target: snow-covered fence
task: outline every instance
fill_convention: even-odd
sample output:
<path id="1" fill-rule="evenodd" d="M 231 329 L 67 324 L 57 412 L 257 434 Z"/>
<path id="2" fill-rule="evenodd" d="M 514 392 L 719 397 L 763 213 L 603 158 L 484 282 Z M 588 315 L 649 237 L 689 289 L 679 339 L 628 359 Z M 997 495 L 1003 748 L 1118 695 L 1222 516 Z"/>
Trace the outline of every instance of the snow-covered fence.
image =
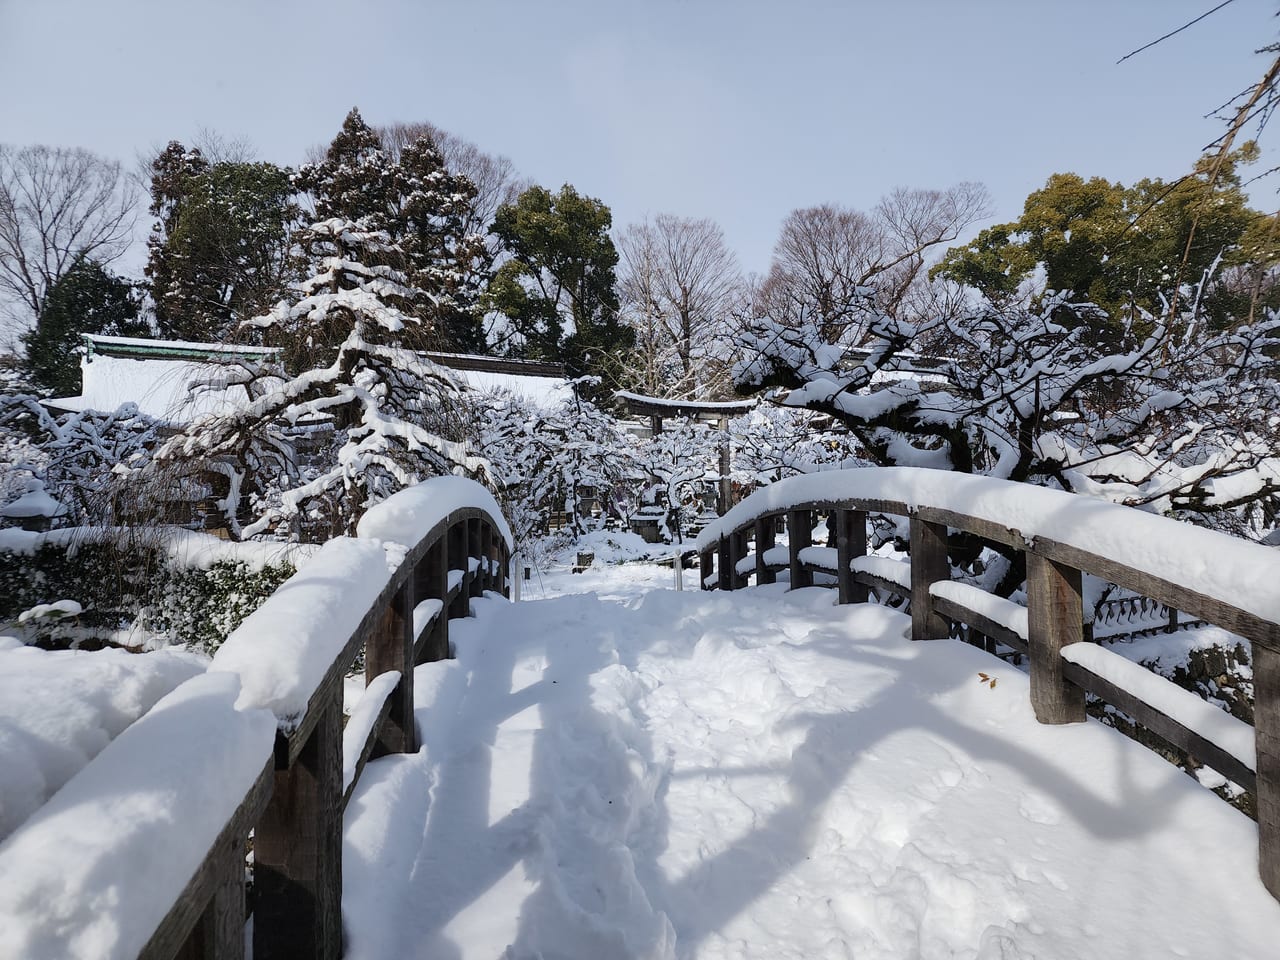
<path id="1" fill-rule="evenodd" d="M 1127 507 L 1026 484 L 919 468 L 870 468 L 793 477 L 759 490 L 701 532 L 697 540 L 702 588 L 738 589 L 754 571 L 757 583 L 774 583 L 778 570 L 789 569 L 791 587 L 808 586 L 822 573 L 835 579 L 841 603 L 864 601 L 869 587 L 911 599 L 912 640 L 944 639 L 957 621 L 1030 657 L 1032 707 L 1041 723 L 1083 722 L 1087 692 L 1128 713 L 1137 723 L 1254 793 L 1257 803 L 1261 876 L 1266 887 L 1280 900 L 1280 551 Z M 1251 642 L 1255 701 L 1253 728 L 1086 639 L 1081 577 L 1085 571 L 1195 619 L 1225 628 Z M 1026 559 L 1028 601 L 1026 607 L 951 579 L 946 543 L 949 527 L 1022 552 Z M 910 563 L 866 555 L 868 514 L 891 514 L 910 518 Z M 814 513 L 828 513 L 835 547 L 816 547 L 811 544 Z M 774 546 L 776 520 L 786 516 L 790 545 Z"/>
<path id="2" fill-rule="evenodd" d="M 189 680 L 126 730 L 5 841 L 0 860 L 24 886 L 0 884 L 0 953 L 12 946 L 24 957 L 169 958 L 243 958 L 245 950 L 245 844 L 252 829 L 254 856 L 253 955 L 259 960 L 282 957 L 337 958 L 341 955 L 342 812 L 362 771 L 372 756 L 418 749 L 412 709 L 414 666 L 449 656 L 448 619 L 469 614 L 471 598 L 490 590 L 507 596 L 511 533 L 496 503 L 484 487 L 461 478 L 445 476 L 403 491 L 367 512 L 354 537 L 329 541 L 230 635 L 206 673 Z M 367 688 L 343 730 L 343 679 L 363 650 Z"/>

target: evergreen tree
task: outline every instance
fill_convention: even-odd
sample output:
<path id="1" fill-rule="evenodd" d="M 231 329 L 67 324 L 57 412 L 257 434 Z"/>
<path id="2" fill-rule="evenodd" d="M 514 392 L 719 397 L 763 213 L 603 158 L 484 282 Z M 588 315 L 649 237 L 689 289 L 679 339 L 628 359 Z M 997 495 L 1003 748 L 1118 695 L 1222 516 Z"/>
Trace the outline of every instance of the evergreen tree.
<path id="1" fill-rule="evenodd" d="M 298 298 L 251 322 L 271 341 L 284 345 L 294 376 L 279 367 L 244 366 L 230 378 L 244 384 L 251 402 L 230 415 L 202 418 L 165 444 L 156 454 L 150 475 L 167 480 L 166 471 L 224 478 L 216 491 L 229 528 L 239 537 L 282 529 L 304 539 L 319 540 L 351 532 L 365 509 L 399 489 L 459 467 L 475 474 L 483 465 L 467 454 L 454 411 L 458 388 L 449 374 L 413 349 L 425 326 L 412 307 L 420 295 L 396 266 L 404 254 L 388 235 L 336 217 L 316 223 L 299 232 L 295 242 L 311 263 L 311 276 L 298 286 Z M 309 449 L 305 460 L 296 454 L 303 442 Z"/>
<path id="2" fill-rule="evenodd" d="M 179 143 L 171 142 L 153 164 L 151 213 L 158 218 L 149 241 L 148 275 L 151 279 L 157 322 L 163 335 L 185 339 L 225 339 L 237 322 L 265 311 L 284 294 L 287 277 L 287 237 L 299 214 L 289 171 L 268 163 L 224 162 L 209 165 L 197 150 L 188 151 Z"/>
<path id="3" fill-rule="evenodd" d="M 520 351 L 533 358 L 563 362 L 571 376 L 598 375 L 607 389 L 618 385 L 623 355 L 634 345 L 635 331 L 620 321 L 615 272 L 619 257 L 609 233 L 612 221 L 609 208 L 598 200 L 580 195 L 567 183 L 556 195 L 537 185 L 524 192 L 515 203 L 500 207 L 491 231 L 511 250 L 512 258 L 500 267 L 489 288 L 488 305 L 509 319 L 522 342 Z"/>
<path id="4" fill-rule="evenodd" d="M 401 251 L 402 267 L 411 285 L 427 294 L 412 308 L 431 325 L 437 347 L 472 352 L 485 347 L 478 300 L 480 271 L 475 267 L 485 254 L 483 238 L 467 234 L 468 212 L 478 192 L 468 178 L 449 173 L 439 150 L 427 135 L 405 146 L 394 160 L 382 150 L 380 137 L 353 108 L 321 162 L 301 168 L 296 179 L 297 186 L 313 195 L 318 219 L 341 218 L 357 223 L 362 229 L 385 232 Z"/>
<path id="5" fill-rule="evenodd" d="M 139 320 L 139 299 L 131 283 L 113 274 L 97 261 L 81 256 L 50 288 L 36 327 L 23 337 L 27 356 L 27 368 L 36 384 L 58 396 L 76 395 L 81 392 L 79 353 L 81 334 L 90 333 L 123 336 L 145 335 L 148 331 L 145 323 Z"/>
<path id="6" fill-rule="evenodd" d="M 1019 220 L 989 228 L 967 245 L 950 250 L 932 274 L 973 287 L 994 303 L 1008 303 L 1039 265 L 1043 267 L 1047 289 L 1072 292 L 1077 300 L 1092 302 L 1115 319 L 1143 310 L 1159 316 L 1174 299 L 1175 288 L 1199 284 L 1217 268 L 1261 262 L 1269 271 L 1280 255 L 1267 217 L 1248 208 L 1236 167 L 1255 158 L 1257 149 L 1249 145 L 1233 154 L 1214 178 L 1210 176 L 1212 159 L 1201 160 L 1193 174 L 1172 184 L 1147 178 L 1130 187 L 1097 177 L 1087 180 L 1073 173 L 1052 175 L 1044 187 L 1028 197 Z M 1224 298 L 1229 291 L 1212 282 L 1203 286 L 1200 306 L 1207 310 L 1216 327 L 1226 324 L 1236 303 Z"/>

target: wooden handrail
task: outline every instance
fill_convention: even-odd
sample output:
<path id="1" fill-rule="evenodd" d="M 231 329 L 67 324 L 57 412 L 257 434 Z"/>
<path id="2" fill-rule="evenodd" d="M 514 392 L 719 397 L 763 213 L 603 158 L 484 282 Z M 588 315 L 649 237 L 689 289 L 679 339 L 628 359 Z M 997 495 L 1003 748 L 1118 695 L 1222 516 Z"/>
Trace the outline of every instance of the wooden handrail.
<path id="1" fill-rule="evenodd" d="M 489 590 L 509 597 L 509 569 L 512 546 L 508 528 L 489 497 L 491 507 L 461 507 L 446 514 L 410 546 L 309 695 L 304 713 L 280 722 L 272 758 L 140 954 L 150 960 L 243 957 L 246 912 L 243 858 L 249 831 L 253 831 L 255 870 L 253 949 L 256 959 L 297 958 L 336 960 L 341 956 L 342 813 L 367 759 L 390 753 L 415 751 L 417 747 L 413 716 L 413 667 L 449 656 L 448 619 L 470 615 L 470 600 Z M 399 676 L 389 693 L 383 681 L 370 728 L 352 731 L 361 741 L 351 783 L 343 784 L 342 681 L 363 649 L 367 681 L 392 672 Z M 449 571 L 462 570 L 461 580 L 450 590 Z M 280 589 L 306 575 L 305 567 Z M 415 629 L 415 610 L 425 611 Z"/>
<path id="2" fill-rule="evenodd" d="M 747 498 L 698 538 L 702 589 L 732 590 L 745 585 L 737 561 L 751 554 L 747 542 L 754 539 L 757 583 L 773 582 L 775 571 L 790 568 L 792 588 L 811 584 L 815 572 L 835 574 L 839 604 L 865 600 L 867 587 L 890 591 L 911 600 L 913 640 L 946 638 L 954 620 L 1030 656 L 1031 703 L 1041 723 L 1070 723 L 1083 721 L 1086 692 L 1114 705 L 1175 747 L 1211 766 L 1254 793 L 1258 815 L 1260 876 L 1267 889 L 1280 900 L 1280 624 L 1242 602 L 1233 603 L 1140 566 L 1103 555 L 1085 543 L 1066 542 L 999 523 L 988 503 L 982 515 L 921 501 L 920 490 L 902 491 L 908 496 L 787 496 L 784 481 Z M 1255 767 L 1095 671 L 1061 656 L 1062 648 L 1085 640 L 1081 574 L 1089 573 L 1199 620 L 1225 628 L 1251 643 L 1255 698 L 1254 717 Z M 1022 552 L 1027 562 L 1027 628 L 1024 635 L 954 597 L 934 595 L 933 585 L 950 580 L 946 535 L 951 528 Z M 910 586 L 855 567 L 866 546 L 868 514 L 910 518 Z M 803 561 L 801 551 L 811 543 L 814 514 L 826 513 L 839 558 L 831 565 Z M 789 564 L 764 563 L 764 552 L 773 545 L 773 528 L 780 517 L 786 517 L 790 541 Z M 920 478 L 923 491 L 941 490 L 934 471 L 886 471 L 900 487 Z M 1261 549 L 1249 556 L 1279 573 L 1272 583 L 1280 583 L 1280 557 Z M 1178 521 L 1145 515 L 1142 524 L 1149 529 L 1153 521 L 1193 530 Z M 875 478 L 852 478 L 844 484 L 876 488 Z M 809 493 L 819 481 L 813 476 L 800 479 Z M 1232 549 L 1232 538 L 1216 534 L 1223 549 Z M 1053 492 L 1067 509 L 1072 495 Z"/>

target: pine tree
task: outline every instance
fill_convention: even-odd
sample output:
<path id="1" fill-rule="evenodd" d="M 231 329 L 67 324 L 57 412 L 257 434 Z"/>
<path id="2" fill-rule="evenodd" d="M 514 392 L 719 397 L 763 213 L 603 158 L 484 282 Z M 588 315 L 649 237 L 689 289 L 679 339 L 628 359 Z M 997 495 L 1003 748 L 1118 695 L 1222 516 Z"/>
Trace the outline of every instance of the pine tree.
<path id="1" fill-rule="evenodd" d="M 283 345 L 292 377 L 281 367 L 242 366 L 232 379 L 245 385 L 251 401 L 233 414 L 200 419 L 157 451 L 153 476 L 171 468 L 181 472 L 223 476 L 216 495 L 230 531 L 243 538 L 270 530 L 316 541 L 351 532 L 365 509 L 399 489 L 457 468 L 476 474 L 484 465 L 467 453 L 455 411 L 458 387 L 446 370 L 424 359 L 413 347 L 425 325 L 412 308 L 422 295 L 394 265 L 404 254 L 385 232 L 364 230 L 347 220 L 331 217 L 300 231 L 296 243 L 312 264 L 311 276 L 298 287 L 298 299 L 252 321 L 268 341 Z"/>
<path id="2" fill-rule="evenodd" d="M 158 325 L 163 335 L 185 339 L 225 339 L 239 322 L 270 308 L 285 292 L 287 276 L 286 252 L 289 231 L 299 216 L 289 171 L 269 163 L 229 162 L 209 164 L 198 150 L 187 151 L 180 143 L 171 142 L 153 164 L 151 213 L 158 218 L 149 241 L 148 275 L 151 279 Z"/>
<path id="3" fill-rule="evenodd" d="M 301 168 L 295 183 L 314 197 L 317 218 L 346 218 L 366 230 L 385 232 L 402 250 L 402 267 L 411 285 L 430 295 L 415 307 L 435 332 L 435 346 L 468 352 L 484 348 L 476 264 L 484 255 L 483 238 L 466 234 L 467 213 L 478 192 L 468 178 L 450 174 L 436 145 L 425 135 L 403 149 L 396 161 L 383 152 L 379 136 L 353 108 L 321 162 Z"/>
<path id="4" fill-rule="evenodd" d="M 145 335 L 147 326 L 138 319 L 139 299 L 131 283 L 113 274 L 97 261 L 81 257 L 50 288 L 36 327 L 23 337 L 27 356 L 26 366 L 32 378 L 38 385 L 59 396 L 80 394 L 81 384 L 78 348 L 84 333 L 124 336 Z"/>

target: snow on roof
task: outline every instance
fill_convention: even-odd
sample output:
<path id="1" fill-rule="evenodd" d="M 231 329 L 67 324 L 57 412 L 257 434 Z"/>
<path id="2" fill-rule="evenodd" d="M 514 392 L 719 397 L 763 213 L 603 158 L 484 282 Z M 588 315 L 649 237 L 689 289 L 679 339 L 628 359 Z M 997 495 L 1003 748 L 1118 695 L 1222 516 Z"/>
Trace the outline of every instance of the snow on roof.
<path id="1" fill-rule="evenodd" d="M 721 414 L 725 416 L 745 413 L 754 407 L 758 402 L 755 398 L 745 400 L 716 402 L 708 401 L 677 400 L 647 396 L 625 391 L 615 391 L 615 398 L 625 401 L 637 412 L 650 412 L 648 407 L 655 411 L 670 411 L 673 416 L 681 415 L 685 412 Z"/>
<path id="2" fill-rule="evenodd" d="M 520 399 L 525 400 L 542 409 L 551 409 L 572 398 L 574 394 L 569 381 L 561 377 L 501 373 L 490 371 L 453 368 L 452 373 L 469 388 L 481 393 L 507 392 Z M 447 361 L 440 361 L 447 366 Z"/>
<path id="3" fill-rule="evenodd" d="M 210 387 L 193 390 L 193 384 L 224 382 L 228 368 L 226 361 L 200 362 L 194 360 L 122 357 L 99 353 L 83 358 L 81 364 L 83 383 L 81 396 L 49 399 L 46 404 L 59 410 L 75 412 L 86 410 L 111 412 L 128 403 L 136 404 L 141 413 L 168 423 L 183 424 L 205 415 L 226 413 L 247 402 L 248 395 L 242 386 Z"/>
<path id="4" fill-rule="evenodd" d="M 218 342 L 203 342 L 110 336 L 91 334 L 82 334 L 91 355 L 99 353 L 142 353 L 150 355 L 171 355 L 175 356 L 197 354 L 269 357 L 277 355 L 279 350 L 273 347 L 261 347 Z"/>

